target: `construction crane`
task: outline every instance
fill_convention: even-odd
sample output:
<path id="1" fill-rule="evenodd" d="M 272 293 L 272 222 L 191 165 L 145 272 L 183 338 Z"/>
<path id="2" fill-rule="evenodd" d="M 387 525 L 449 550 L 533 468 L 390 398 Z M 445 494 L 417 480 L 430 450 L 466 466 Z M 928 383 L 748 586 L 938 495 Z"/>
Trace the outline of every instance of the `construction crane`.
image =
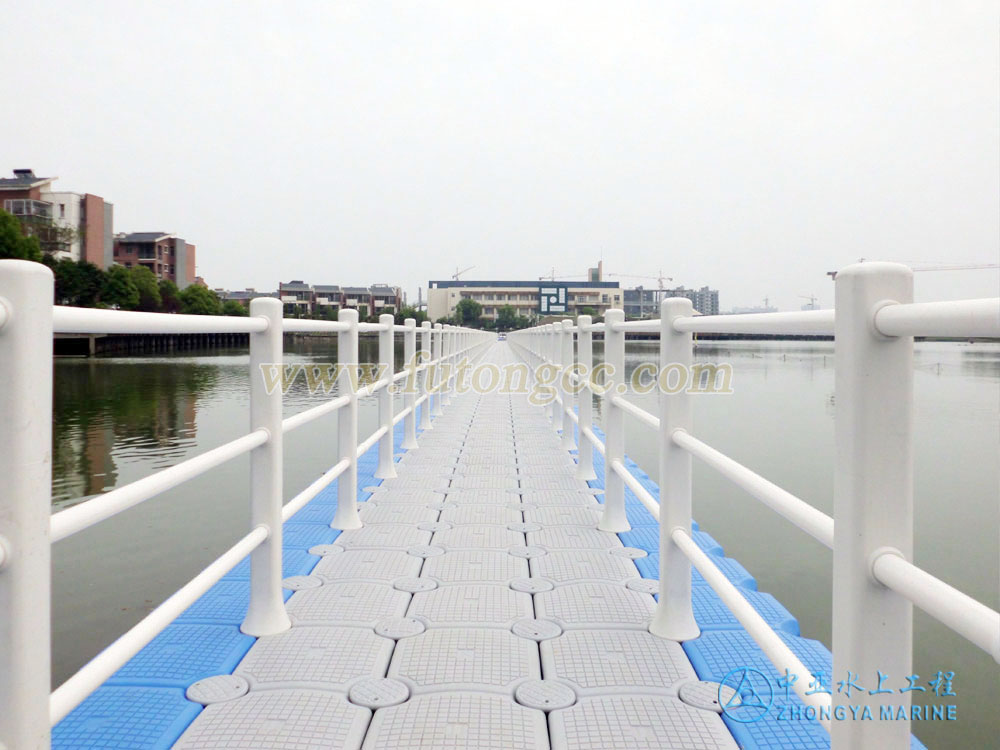
<path id="1" fill-rule="evenodd" d="M 461 270 L 456 265 L 456 271 L 452 278 L 457 281 L 459 279 L 460 275 L 465 273 L 470 270 L 476 267 L 473 265 Z"/>
<path id="2" fill-rule="evenodd" d="M 809 309 L 814 310 L 818 309 L 816 305 L 817 297 L 814 295 L 798 295 L 800 298 L 809 300 Z"/>
<path id="3" fill-rule="evenodd" d="M 609 273 L 608 276 L 615 276 L 627 278 L 638 278 L 658 281 L 658 287 L 661 292 L 666 289 L 664 281 L 673 281 L 673 277 L 667 277 L 662 274 L 662 270 L 660 270 L 658 276 L 652 276 L 629 274 L 613 273 Z"/>
<path id="4" fill-rule="evenodd" d="M 557 279 L 574 279 L 582 276 L 582 277 L 586 278 L 586 273 L 582 273 L 559 275 L 556 274 L 556 269 L 553 267 L 550 274 L 537 277 L 539 281 L 546 280 L 554 281 Z"/>

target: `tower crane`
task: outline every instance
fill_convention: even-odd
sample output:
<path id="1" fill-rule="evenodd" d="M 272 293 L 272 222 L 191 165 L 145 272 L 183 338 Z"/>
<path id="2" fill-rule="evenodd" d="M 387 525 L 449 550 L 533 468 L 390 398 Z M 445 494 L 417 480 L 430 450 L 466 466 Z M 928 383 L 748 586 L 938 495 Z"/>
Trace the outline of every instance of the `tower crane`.
<path id="1" fill-rule="evenodd" d="M 800 298 L 809 300 L 809 309 L 814 310 L 818 309 L 816 305 L 817 297 L 814 295 L 798 295 Z"/>
<path id="2" fill-rule="evenodd" d="M 656 280 L 658 283 L 658 287 L 660 291 L 664 291 L 665 289 L 664 281 L 673 281 L 673 277 L 667 277 L 662 274 L 662 270 L 660 270 L 658 276 L 653 276 L 617 273 L 609 273 L 608 276 L 615 276 L 627 278 L 638 278 L 652 280 Z"/>
<path id="3" fill-rule="evenodd" d="M 460 271 L 457 265 L 455 274 L 453 274 L 452 279 L 457 281 L 462 273 L 463 274 L 472 269 L 476 267 L 473 265 L 461 270 Z"/>
<path id="4" fill-rule="evenodd" d="M 557 279 L 574 279 L 582 276 L 582 277 L 586 278 L 586 273 L 582 273 L 558 275 L 556 273 L 556 269 L 553 267 L 550 274 L 539 276 L 537 280 L 547 280 L 554 281 Z"/>

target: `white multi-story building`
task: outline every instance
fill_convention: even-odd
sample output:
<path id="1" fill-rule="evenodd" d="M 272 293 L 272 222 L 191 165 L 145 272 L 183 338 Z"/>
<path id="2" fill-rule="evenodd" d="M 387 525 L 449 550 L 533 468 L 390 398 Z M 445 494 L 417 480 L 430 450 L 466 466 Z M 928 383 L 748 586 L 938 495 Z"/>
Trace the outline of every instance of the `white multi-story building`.
<path id="1" fill-rule="evenodd" d="M 607 309 L 622 307 L 622 290 L 618 282 L 596 281 L 551 281 L 545 280 L 527 281 L 477 280 L 435 280 L 429 281 L 427 310 L 430 320 L 453 317 L 458 303 L 463 299 L 470 299 L 482 305 L 482 317 L 496 319 L 501 308 L 507 306 L 514 308 L 516 314 L 527 317 L 574 316 L 588 308 L 595 315 L 603 315 Z"/>

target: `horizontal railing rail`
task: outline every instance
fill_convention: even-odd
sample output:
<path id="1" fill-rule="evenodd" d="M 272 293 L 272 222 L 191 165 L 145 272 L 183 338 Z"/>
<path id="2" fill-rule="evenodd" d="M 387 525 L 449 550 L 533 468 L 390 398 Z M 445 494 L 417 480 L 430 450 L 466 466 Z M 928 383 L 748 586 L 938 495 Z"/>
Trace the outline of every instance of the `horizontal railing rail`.
<path id="1" fill-rule="evenodd" d="M 875 721 L 829 721 L 831 709 L 846 703 L 846 697 L 807 691 L 809 671 L 691 536 L 691 457 L 695 457 L 834 552 L 833 644 L 836 674 L 912 673 L 912 604 L 917 606 L 1000 662 L 1000 614 L 908 561 L 912 554 L 912 337 L 1000 338 L 1000 298 L 913 304 L 911 270 L 896 264 L 864 263 L 837 273 L 835 310 L 737 315 L 695 315 L 690 300 L 677 298 L 662 301 L 659 320 L 625 321 L 621 310 L 608 310 L 602 325 L 585 316 L 508 334 L 508 341 L 527 362 L 558 368 L 565 376 L 545 409 L 568 447 L 574 447 L 572 424 L 578 425 L 578 478 L 593 479 L 593 450 L 605 456 L 605 501 L 599 528 L 614 532 L 629 530 L 623 502 L 626 486 L 660 523 L 659 599 L 650 628 L 655 635 L 676 640 L 696 638 L 700 632 L 691 609 L 691 565 L 700 573 L 777 668 L 799 675 L 792 687 L 831 733 L 833 750 L 904 750 L 910 746 L 909 709 L 903 721 L 886 721 L 874 707 Z M 660 387 L 657 415 L 625 399 L 624 341 L 627 333 L 657 333 L 660 342 L 659 367 L 692 372 L 693 332 L 766 334 L 830 334 L 834 335 L 837 412 L 834 517 L 829 516 L 692 435 L 692 393 Z M 624 463 L 624 414 L 658 432 L 659 503 Z M 604 363 L 612 368 L 598 385 L 593 364 L 592 336 L 604 332 Z M 592 428 L 592 396 L 603 399 L 604 443 Z"/>
<path id="2" fill-rule="evenodd" d="M 283 319 L 281 301 L 266 297 L 251 301 L 249 317 L 224 317 L 98 310 L 52 306 L 53 275 L 45 266 L 23 261 L 0 260 L 0 473 L 10 485 L 0 497 L 0 748 L 49 747 L 50 726 L 57 723 L 249 554 L 252 558 L 249 608 L 240 630 L 255 637 L 280 632 L 290 627 L 282 595 L 282 525 L 333 481 L 338 481 L 338 502 L 332 528 L 359 528 L 357 458 L 378 445 L 377 479 L 393 477 L 393 427 L 403 421 L 403 449 L 417 448 L 417 407 L 421 429 L 431 429 L 430 416 L 440 414 L 456 384 L 455 366 L 459 359 L 480 357 L 493 337 L 485 332 L 408 319 L 400 326 L 386 313 L 375 323 L 359 323 L 357 310 L 342 310 L 337 321 Z M 250 431 L 246 435 L 52 515 L 51 510 L 52 333 L 109 334 L 242 333 L 250 335 Z M 235 458 L 250 454 L 251 529 L 245 536 L 50 694 L 50 545 L 172 489 Z M 335 397 L 286 418 L 282 412 L 283 388 L 264 382 L 262 367 L 283 365 L 283 333 L 337 333 L 340 364 Z M 337 413 L 338 455 L 332 467 L 286 503 L 281 479 L 283 434 L 332 413 Z M 358 386 L 358 334 L 378 333 L 379 380 Z M 371 396 L 378 400 L 378 428 L 361 441 L 358 435 L 358 401 Z M 406 368 L 394 373 L 395 334 L 402 334 Z M 402 408 L 394 410 L 393 384 L 407 379 Z"/>

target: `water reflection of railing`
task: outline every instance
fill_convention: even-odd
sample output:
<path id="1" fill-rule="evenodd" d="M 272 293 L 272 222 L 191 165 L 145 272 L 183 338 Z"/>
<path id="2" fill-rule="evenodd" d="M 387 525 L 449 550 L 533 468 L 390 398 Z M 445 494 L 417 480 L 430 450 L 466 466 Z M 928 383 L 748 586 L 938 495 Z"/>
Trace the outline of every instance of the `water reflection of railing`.
<path id="1" fill-rule="evenodd" d="M 51 306 L 54 276 L 44 265 L 22 261 L 0 260 L 0 473 L 6 484 L 0 496 L 0 748 L 49 747 L 49 730 L 245 557 L 251 555 L 250 603 L 241 631 L 256 636 L 278 633 L 290 627 L 282 595 L 282 524 L 331 482 L 338 481 L 338 503 L 333 528 L 359 528 L 357 458 L 378 444 L 377 478 L 393 477 L 393 427 L 403 420 L 403 448 L 416 448 L 418 406 L 422 429 L 449 401 L 454 379 L 456 360 L 479 354 L 494 337 L 484 332 L 425 322 L 419 330 L 412 318 L 397 326 L 392 315 L 381 315 L 378 323 L 359 323 L 356 310 L 343 310 L 338 321 L 283 320 L 281 301 L 270 298 L 254 299 L 246 318 L 139 313 Z M 250 432 L 218 447 L 65 510 L 51 515 L 52 333 L 250 333 Z M 50 546 L 246 453 L 250 454 L 251 530 L 238 542 L 50 694 Z M 262 367 L 282 364 L 283 332 L 337 332 L 339 363 L 338 396 L 290 417 L 282 415 L 283 388 L 267 388 Z M 286 503 L 282 485 L 282 434 L 335 411 L 338 416 L 338 462 L 323 476 Z M 380 379 L 357 388 L 358 333 L 378 332 Z M 379 426 L 371 436 L 358 440 L 358 401 L 368 395 L 378 398 Z M 394 335 L 403 334 L 406 368 L 394 373 Z M 390 385 L 408 379 L 403 408 L 395 413 Z"/>
<path id="2" fill-rule="evenodd" d="M 1000 614 L 912 564 L 913 520 L 912 473 L 913 336 L 1000 338 L 1000 299 L 913 304 L 911 271 L 903 265 L 865 262 L 848 268 L 836 275 L 836 310 L 725 316 L 695 316 L 689 299 L 664 299 L 660 319 L 625 322 L 622 310 L 609 310 L 601 324 L 585 316 L 512 334 L 508 338 L 525 357 L 559 369 L 555 399 L 547 408 L 566 448 L 574 448 L 573 423 L 579 427 L 578 477 L 593 480 L 593 449 L 605 459 L 605 504 L 599 528 L 616 532 L 629 530 L 623 497 L 626 485 L 660 522 L 659 600 L 650 629 L 656 635 L 682 641 L 699 636 L 691 601 L 691 564 L 698 570 L 778 669 L 799 677 L 789 684 L 831 732 L 833 750 L 903 750 L 910 747 L 910 692 L 893 697 L 907 708 L 901 720 L 884 720 L 874 695 L 810 692 L 809 670 L 691 538 L 691 456 L 698 458 L 833 551 L 833 643 L 835 675 L 912 674 L 912 608 L 914 604 L 1000 661 Z M 659 371 L 692 372 L 692 333 L 835 334 L 836 457 L 833 519 L 693 436 L 691 393 L 661 386 L 657 416 L 625 400 L 624 348 L 627 332 L 659 333 Z M 658 502 L 625 465 L 624 416 L 627 412 L 657 432 L 660 497 Z M 830 721 L 831 713 L 849 702 L 870 705 L 874 721 Z M 607 381 L 593 377 L 592 334 L 603 333 Z M 593 431 L 591 392 L 603 397 L 605 441 Z"/>

